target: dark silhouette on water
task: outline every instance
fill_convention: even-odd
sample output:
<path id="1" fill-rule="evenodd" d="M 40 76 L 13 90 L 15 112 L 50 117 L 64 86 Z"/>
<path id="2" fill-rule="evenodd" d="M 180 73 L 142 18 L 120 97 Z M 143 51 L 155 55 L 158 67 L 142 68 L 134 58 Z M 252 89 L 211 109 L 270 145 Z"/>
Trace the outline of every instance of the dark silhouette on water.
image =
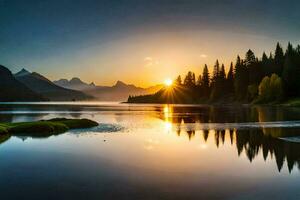
<path id="1" fill-rule="evenodd" d="M 288 170 L 290 173 L 296 166 L 299 171 L 300 169 L 300 143 L 283 140 L 282 137 L 300 136 L 297 128 L 264 128 L 238 129 L 214 129 L 213 127 L 209 129 L 197 129 L 201 132 L 196 132 L 196 123 L 200 124 L 212 122 L 227 123 L 251 121 L 265 122 L 276 121 L 282 121 L 292 113 L 294 114 L 290 120 L 294 120 L 299 118 L 298 109 L 270 109 L 263 107 L 250 108 L 238 107 L 233 111 L 228 107 L 179 107 L 168 106 L 168 109 L 161 110 L 161 114 L 159 117 L 163 120 L 172 123 L 176 133 L 180 138 L 185 136 L 190 140 L 192 140 L 196 134 L 201 134 L 205 142 L 207 142 L 209 137 L 213 137 L 216 145 L 218 148 L 228 142 L 236 148 L 237 154 L 238 156 L 245 155 L 251 163 L 257 157 L 262 156 L 264 160 L 271 159 L 276 161 L 276 162 L 279 173 L 283 167 L 285 162 Z M 187 124 L 192 126 L 185 127 L 180 124 Z M 168 115 L 164 113 L 168 111 Z"/>

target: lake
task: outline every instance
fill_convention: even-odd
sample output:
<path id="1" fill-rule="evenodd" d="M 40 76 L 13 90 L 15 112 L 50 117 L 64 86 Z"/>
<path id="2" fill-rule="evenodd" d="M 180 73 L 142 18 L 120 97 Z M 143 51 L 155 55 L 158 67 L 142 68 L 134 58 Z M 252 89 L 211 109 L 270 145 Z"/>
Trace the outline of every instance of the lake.
<path id="1" fill-rule="evenodd" d="M 0 136 L 0 177 L 1 199 L 140 199 L 300 199 L 300 108 L 259 106 L 255 107 L 241 106 L 152 105 L 93 102 L 89 103 L 47 102 L 49 103 L 0 103 L 0 122 L 32 121 L 56 117 L 79 118 L 88 118 L 101 123 L 98 127 L 88 129 L 72 130 L 63 134 L 46 138 L 16 137 Z"/>

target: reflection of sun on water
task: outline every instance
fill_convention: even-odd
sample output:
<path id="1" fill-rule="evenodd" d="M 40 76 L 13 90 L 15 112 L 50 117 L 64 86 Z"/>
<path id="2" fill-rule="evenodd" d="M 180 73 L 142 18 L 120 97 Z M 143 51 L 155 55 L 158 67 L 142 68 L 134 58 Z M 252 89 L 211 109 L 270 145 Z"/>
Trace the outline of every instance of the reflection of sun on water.
<path id="1" fill-rule="evenodd" d="M 170 122 L 164 122 L 165 128 L 166 131 L 169 132 L 172 130 L 172 123 Z"/>
<path id="2" fill-rule="evenodd" d="M 164 114 L 164 122 L 165 130 L 168 132 L 172 131 L 172 109 L 169 105 L 165 105 L 163 110 Z"/>
<path id="3" fill-rule="evenodd" d="M 207 147 L 207 144 L 201 144 L 196 147 L 200 150 L 204 150 L 207 149 L 208 145 Z"/>

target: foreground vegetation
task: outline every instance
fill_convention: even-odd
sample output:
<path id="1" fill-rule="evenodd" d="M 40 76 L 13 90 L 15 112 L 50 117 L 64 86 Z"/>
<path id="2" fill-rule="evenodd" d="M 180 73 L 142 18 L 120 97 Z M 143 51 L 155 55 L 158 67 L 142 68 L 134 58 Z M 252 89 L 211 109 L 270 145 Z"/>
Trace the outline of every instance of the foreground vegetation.
<path id="1" fill-rule="evenodd" d="M 52 135 L 56 135 L 67 131 L 70 129 L 84 128 L 88 128 L 93 127 L 98 125 L 98 123 L 94 121 L 87 119 L 75 119 L 57 118 L 53 118 L 55 119 L 37 121 L 35 122 L 30 122 L 8 123 L 0 123 L 0 134 L 1 136 L 10 137 L 10 135 L 26 136 L 39 137 L 47 137 Z M 1 139 L 0 142 L 1 144 Z"/>
<path id="2" fill-rule="evenodd" d="M 264 52 L 261 58 L 256 57 L 253 51 L 249 49 L 246 54 L 244 60 L 237 56 L 235 65 L 231 62 L 228 70 L 226 70 L 224 64 L 220 64 L 218 59 L 213 67 L 212 76 L 209 72 L 207 64 L 204 66 L 202 74 L 197 77 L 194 72 L 188 72 L 184 79 L 178 76 L 172 87 L 167 87 L 153 95 L 129 96 L 128 103 L 213 103 L 217 102 L 224 103 L 279 103 L 300 97 L 300 48 L 299 44 L 295 49 L 290 42 L 285 52 L 279 43 L 277 43 L 275 53 L 268 56 Z"/>

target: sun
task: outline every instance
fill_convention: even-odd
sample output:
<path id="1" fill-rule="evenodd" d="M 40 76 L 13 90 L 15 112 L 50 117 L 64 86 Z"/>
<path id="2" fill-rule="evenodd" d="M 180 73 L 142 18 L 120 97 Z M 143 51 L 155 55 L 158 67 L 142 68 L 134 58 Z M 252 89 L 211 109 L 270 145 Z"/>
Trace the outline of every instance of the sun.
<path id="1" fill-rule="evenodd" d="M 165 80 L 164 83 L 165 85 L 169 87 L 169 85 L 170 87 L 173 83 L 172 79 L 169 79 L 169 78 Z"/>

